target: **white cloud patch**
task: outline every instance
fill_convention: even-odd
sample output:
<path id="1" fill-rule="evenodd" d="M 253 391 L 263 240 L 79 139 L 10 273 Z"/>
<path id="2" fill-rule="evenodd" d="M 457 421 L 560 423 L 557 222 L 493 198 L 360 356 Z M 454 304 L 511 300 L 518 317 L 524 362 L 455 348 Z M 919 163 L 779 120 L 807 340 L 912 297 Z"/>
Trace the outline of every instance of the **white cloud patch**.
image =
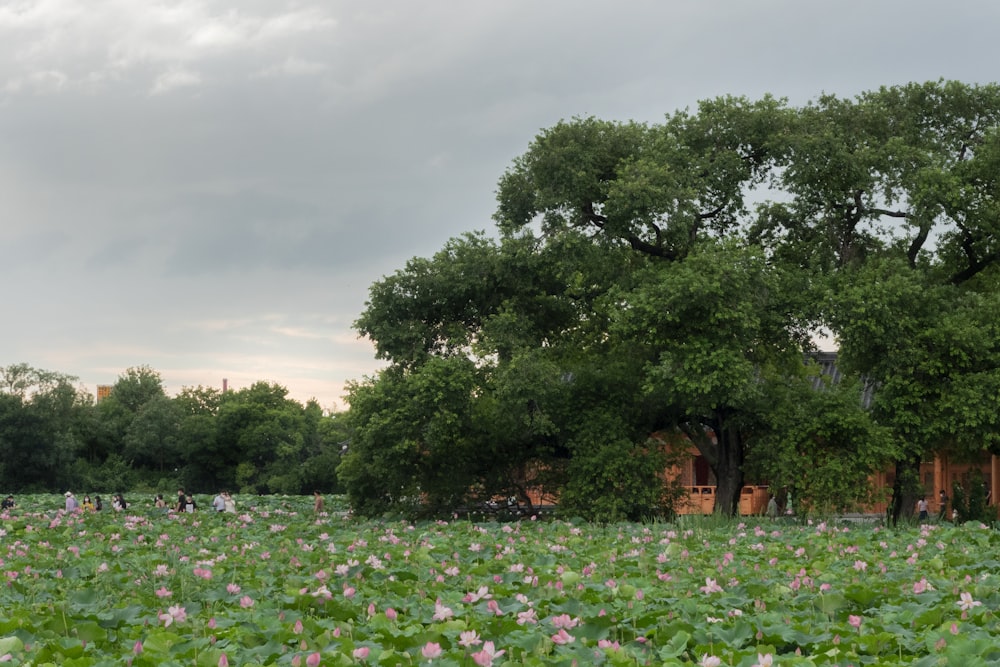
<path id="1" fill-rule="evenodd" d="M 311 61 L 292 56 L 288 56 L 282 63 L 265 68 L 258 72 L 258 76 L 264 77 L 285 76 L 307 76 L 321 73 L 329 68 L 326 64 L 319 62 Z"/>
<path id="2" fill-rule="evenodd" d="M 40 72 L 61 73 L 61 80 L 46 81 L 49 91 L 75 84 L 90 86 L 129 75 L 153 76 L 155 80 L 144 84 L 159 93 L 198 82 L 190 74 L 210 66 L 245 67 L 247 76 L 284 57 L 283 65 L 272 68 L 270 73 L 298 75 L 322 70 L 326 66 L 297 55 L 303 36 L 328 31 L 337 24 L 325 7 L 300 7 L 271 3 L 233 9 L 212 0 L 181 0 L 159 4 L 137 3 L 130 0 L 96 0 L 85 4 L 69 0 L 29 0 L 0 6 L 0 43 L 7 43 L 3 51 L 15 57 L 0 61 L 0 79 L 7 94 L 35 90 L 31 77 Z"/>
<path id="3" fill-rule="evenodd" d="M 186 87 L 197 86 L 202 83 L 202 77 L 196 72 L 188 70 L 179 69 L 165 72 L 157 77 L 150 91 L 150 95 L 158 95 L 170 92 L 176 89 Z"/>
<path id="4" fill-rule="evenodd" d="M 4 87 L 5 91 L 11 93 L 23 92 L 44 93 L 50 93 L 57 92 L 65 87 L 69 79 L 65 73 L 57 70 L 46 70 L 29 73 L 23 77 L 9 80 Z"/>

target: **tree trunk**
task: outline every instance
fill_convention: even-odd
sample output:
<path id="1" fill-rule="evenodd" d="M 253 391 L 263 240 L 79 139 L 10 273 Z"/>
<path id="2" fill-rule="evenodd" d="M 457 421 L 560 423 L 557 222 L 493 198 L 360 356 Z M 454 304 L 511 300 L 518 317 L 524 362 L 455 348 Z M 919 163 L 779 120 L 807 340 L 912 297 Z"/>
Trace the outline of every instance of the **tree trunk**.
<path id="1" fill-rule="evenodd" d="M 743 466 L 745 453 L 743 435 L 738 428 L 728 427 L 723 412 L 718 410 L 712 419 L 701 423 L 688 423 L 679 425 L 681 429 L 698 449 L 708 462 L 716 478 L 716 488 L 715 513 L 728 516 L 738 515 L 740 497 L 744 480 Z M 705 427 L 711 430 L 715 435 L 714 443 Z"/>
<path id="2" fill-rule="evenodd" d="M 744 480 L 743 464 L 744 460 L 744 450 L 742 434 L 736 429 L 730 429 L 723 426 L 717 430 L 718 446 L 718 455 L 715 467 L 715 474 L 717 483 L 715 513 L 727 516 L 734 516 L 738 514 L 739 508 L 739 502 Z"/>
<path id="3" fill-rule="evenodd" d="M 909 458 L 897 461 L 895 467 L 895 478 L 889 519 L 892 525 L 896 525 L 901 517 L 912 517 L 915 505 L 920 494 L 919 475 L 921 456 L 914 456 Z"/>

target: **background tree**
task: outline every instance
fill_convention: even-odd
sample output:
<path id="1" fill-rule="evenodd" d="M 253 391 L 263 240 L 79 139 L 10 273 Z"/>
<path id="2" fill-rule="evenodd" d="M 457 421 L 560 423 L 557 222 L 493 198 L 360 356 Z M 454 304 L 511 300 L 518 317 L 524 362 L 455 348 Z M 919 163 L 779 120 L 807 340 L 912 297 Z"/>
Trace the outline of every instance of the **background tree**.
<path id="1" fill-rule="evenodd" d="M 841 365 L 851 372 L 864 374 L 877 387 L 874 414 L 896 437 L 900 455 L 896 462 L 893 518 L 911 512 L 919 491 L 916 482 L 920 459 L 967 436 L 958 423 L 947 426 L 939 420 L 950 395 L 933 386 L 990 386 L 993 380 L 983 377 L 985 369 L 959 366 L 945 373 L 936 365 L 952 354 L 950 341 L 940 339 L 936 309 L 967 301 L 967 294 L 995 292 L 998 251 L 996 202 L 1000 111 L 1000 88 L 939 81 L 880 89 L 848 100 L 825 96 L 802 110 L 790 138 L 792 154 L 775 181 L 787 194 L 784 201 L 764 207 L 757 231 L 780 254 L 831 277 L 825 320 L 840 343 Z M 986 430 L 972 430 L 980 440 L 978 451 L 983 452 Z"/>
<path id="2" fill-rule="evenodd" d="M 53 385 L 32 383 L 34 387 L 27 399 L 19 393 L 0 393 L 0 476 L 6 488 L 16 491 L 39 491 L 68 488 L 81 482 L 80 470 L 75 464 L 82 453 L 92 424 L 87 415 L 92 408 L 90 396 L 75 389 L 62 375 L 53 373 L 49 376 L 60 378 Z"/>
<path id="3" fill-rule="evenodd" d="M 215 448 L 206 464 L 205 481 L 210 478 L 216 487 L 237 489 L 244 493 L 262 493 L 270 491 L 287 492 L 291 485 L 278 477 L 287 469 L 286 463 L 296 461 L 303 445 L 303 407 L 287 397 L 287 389 L 277 384 L 260 381 L 240 391 L 224 393 L 219 408 L 215 436 Z"/>
<path id="4" fill-rule="evenodd" d="M 787 388 L 804 370 L 802 317 L 797 317 L 794 283 L 763 258 L 762 253 L 731 243 L 714 244 L 707 242 L 691 249 L 684 262 L 652 262 L 634 288 L 619 295 L 622 306 L 612 330 L 640 345 L 646 362 L 642 372 L 645 392 L 656 401 L 661 421 L 657 427 L 682 431 L 705 457 L 717 477 L 716 508 L 721 513 L 736 514 L 752 435 L 764 430 L 768 414 L 777 408 L 776 399 L 788 396 Z"/>
<path id="5" fill-rule="evenodd" d="M 123 436 L 121 456 L 134 468 L 149 471 L 151 477 L 155 475 L 162 478 L 180 461 L 180 449 L 178 437 L 180 418 L 178 409 L 174 401 L 165 395 L 154 395 L 142 404 L 127 427 Z"/>
<path id="6" fill-rule="evenodd" d="M 346 412 L 326 415 L 315 400 L 307 402 L 305 407 L 302 456 L 300 465 L 296 467 L 300 493 L 308 493 L 317 490 L 327 493 L 342 493 L 336 472 L 343 454 L 350 442 L 351 432 Z"/>
<path id="7" fill-rule="evenodd" d="M 872 476 L 885 470 L 886 463 L 898 457 L 898 444 L 888 427 L 876 423 L 871 411 L 864 407 L 868 389 L 861 381 L 849 379 L 835 383 L 827 376 L 822 376 L 818 366 L 811 369 L 806 377 L 790 378 L 787 385 L 776 384 L 769 388 L 775 410 L 768 411 L 761 429 L 750 436 L 748 472 L 756 478 L 766 480 L 778 496 L 785 490 L 793 493 L 799 512 L 824 514 L 855 511 L 860 507 L 886 501 L 886 497 L 877 495 L 871 483 Z"/>
<path id="8" fill-rule="evenodd" d="M 160 374 L 146 365 L 126 369 L 112 386 L 110 394 L 97 405 L 100 432 L 95 436 L 97 442 L 90 447 L 91 459 L 86 469 L 84 483 L 94 488 L 108 488 L 110 481 L 103 475 L 111 456 L 119 469 L 119 457 L 127 468 L 138 474 L 133 478 L 123 478 L 121 474 L 115 474 L 115 483 L 132 485 L 139 479 L 148 479 L 148 466 L 156 466 L 158 462 L 157 445 L 172 443 L 172 433 L 176 428 L 176 422 L 169 417 L 170 407 Z"/>
<path id="9" fill-rule="evenodd" d="M 605 248 L 628 247 L 651 259 L 648 274 L 666 270 L 654 264 L 682 264 L 705 240 L 725 238 L 747 226 L 745 199 L 749 191 L 764 184 L 769 169 L 785 152 L 781 131 L 791 120 L 782 103 L 769 97 L 755 103 L 734 97 L 700 103 L 698 114 L 676 113 L 659 127 L 584 119 L 560 124 L 542 133 L 500 180 L 496 221 L 507 238 L 533 233 L 535 223 L 547 239 L 581 228 L 593 231 L 595 243 Z M 712 466 L 719 484 L 718 510 L 730 514 L 737 510 L 746 445 L 742 433 L 754 426 L 749 400 L 735 397 L 737 375 L 745 384 L 754 359 L 785 353 L 795 323 L 787 322 L 789 333 L 776 339 L 749 339 L 726 329 L 727 324 L 742 325 L 725 317 L 730 304 L 694 299 L 689 309 L 696 320 L 685 319 L 682 325 L 710 329 L 715 341 L 735 339 L 753 348 L 734 349 L 696 367 L 697 350 L 675 346 L 672 353 L 650 350 L 648 354 L 660 364 L 659 379 L 667 384 L 662 421 L 683 425 Z M 640 344 L 654 348 L 667 340 L 654 334 L 655 343 L 641 333 L 645 323 L 636 321 L 631 336 Z M 677 328 L 669 338 L 677 340 L 679 318 L 663 325 Z M 636 308 L 629 298 L 642 302 L 638 293 L 626 297 L 627 309 Z M 700 390 L 692 386 L 701 378 L 707 379 Z M 701 338 L 701 346 L 711 346 L 708 338 Z M 655 298 L 655 290 L 648 290 L 646 298 Z M 677 316 L 668 311 L 663 319 Z M 720 386 L 720 374 L 728 374 Z"/>
<path id="10" fill-rule="evenodd" d="M 587 434 L 582 414 L 625 409 L 634 414 L 634 394 L 622 390 L 624 378 L 634 390 L 637 375 L 612 370 L 627 355 L 615 356 L 607 332 L 607 313 L 595 309 L 593 303 L 610 288 L 612 276 L 638 257 L 633 252 L 601 250 L 580 233 L 568 233 L 544 242 L 532 238 L 506 239 L 499 245 L 476 236 L 453 240 L 430 261 L 416 261 L 372 288 L 368 307 L 358 322 L 359 328 L 375 340 L 379 354 L 393 361 L 392 366 L 368 381 L 353 385 L 350 392 L 352 440 L 339 472 L 356 511 L 379 513 L 398 505 L 399 498 L 422 499 L 429 510 L 474 504 L 494 496 L 515 497 L 522 503 L 531 503 L 527 484 L 545 482 L 547 488 L 564 488 L 571 480 L 567 476 L 572 450 L 585 445 L 593 453 L 594 434 Z M 636 499 L 637 507 L 622 507 L 635 516 L 649 515 L 649 501 Z M 472 283 L 496 286 L 479 299 L 466 286 Z M 582 484 L 576 497 L 597 497 L 593 484 Z M 629 453 L 612 450 L 628 470 Z M 422 315 L 421 303 L 435 304 Z M 581 515 L 594 506 L 581 504 Z M 632 431 L 649 427 L 632 423 Z"/>

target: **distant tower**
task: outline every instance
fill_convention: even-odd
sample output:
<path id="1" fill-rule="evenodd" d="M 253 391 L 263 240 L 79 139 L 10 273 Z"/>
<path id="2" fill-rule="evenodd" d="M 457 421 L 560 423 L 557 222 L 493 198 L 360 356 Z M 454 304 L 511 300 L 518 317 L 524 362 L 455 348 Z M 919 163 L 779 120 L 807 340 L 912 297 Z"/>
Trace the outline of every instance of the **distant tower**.
<path id="1" fill-rule="evenodd" d="M 222 393 L 226 393 L 228 389 L 228 380 L 227 378 L 223 378 L 222 383 Z"/>
<path id="2" fill-rule="evenodd" d="M 97 393 L 96 400 L 98 403 L 109 396 L 111 392 L 113 385 L 97 385 Z"/>

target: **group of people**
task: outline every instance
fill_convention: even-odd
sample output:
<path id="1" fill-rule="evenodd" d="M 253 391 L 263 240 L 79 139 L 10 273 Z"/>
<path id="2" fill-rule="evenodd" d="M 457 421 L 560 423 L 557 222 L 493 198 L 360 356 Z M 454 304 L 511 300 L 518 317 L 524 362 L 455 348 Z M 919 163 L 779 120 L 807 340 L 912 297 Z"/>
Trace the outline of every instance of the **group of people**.
<path id="1" fill-rule="evenodd" d="M 167 504 L 162 494 L 157 494 L 154 506 L 165 511 L 172 510 L 178 513 L 192 513 L 197 511 L 198 507 L 194 497 L 182 488 L 177 491 L 177 499 L 173 507 L 168 508 Z M 220 512 L 236 513 L 236 505 L 234 500 L 228 491 L 222 491 L 213 499 L 212 506 L 213 510 Z"/>
<path id="2" fill-rule="evenodd" d="M 73 492 L 69 491 L 64 493 L 65 501 L 65 508 L 66 512 L 72 512 L 81 509 L 84 511 L 101 511 L 105 508 L 101 496 L 95 496 L 93 501 L 89 495 L 85 495 L 82 502 L 78 501 Z M 116 511 L 122 511 L 128 508 L 128 504 L 121 493 L 112 495 L 112 508 Z M 13 498 L 11 497 L 11 503 L 13 503 Z"/>
<path id="3" fill-rule="evenodd" d="M 944 522 L 947 517 L 947 507 L 949 499 L 944 489 L 939 490 L 938 510 L 938 520 Z M 929 509 L 929 503 L 926 496 L 921 496 L 917 503 L 918 519 L 922 521 L 928 519 Z M 958 520 L 958 510 L 953 508 L 951 518 L 952 522 Z"/>
<path id="4" fill-rule="evenodd" d="M 169 507 L 162 494 L 157 494 L 154 501 L 154 507 L 165 512 L 174 511 L 180 513 L 189 513 L 197 511 L 197 505 L 193 496 L 178 488 L 177 503 Z M 69 513 L 81 510 L 85 512 L 100 511 L 104 510 L 104 503 L 101 496 L 94 496 L 93 501 L 89 495 L 85 495 L 81 503 L 71 490 L 64 493 L 65 501 L 65 511 Z M 212 502 L 212 510 L 221 513 L 236 513 L 236 503 L 229 491 L 223 490 L 216 495 Z M 116 511 L 122 511 L 128 508 L 128 504 L 120 492 L 112 496 L 111 506 Z M 313 509 L 315 513 L 320 514 L 324 512 L 324 497 L 318 490 L 313 493 L 314 498 Z M 0 511 L 6 511 L 14 509 L 16 505 L 13 495 L 9 495 L 0 502 Z"/>
<path id="5" fill-rule="evenodd" d="M 222 512 L 235 513 L 236 509 L 235 501 L 234 500 L 229 492 L 224 490 L 217 494 L 212 503 L 213 509 L 217 512 Z"/>

